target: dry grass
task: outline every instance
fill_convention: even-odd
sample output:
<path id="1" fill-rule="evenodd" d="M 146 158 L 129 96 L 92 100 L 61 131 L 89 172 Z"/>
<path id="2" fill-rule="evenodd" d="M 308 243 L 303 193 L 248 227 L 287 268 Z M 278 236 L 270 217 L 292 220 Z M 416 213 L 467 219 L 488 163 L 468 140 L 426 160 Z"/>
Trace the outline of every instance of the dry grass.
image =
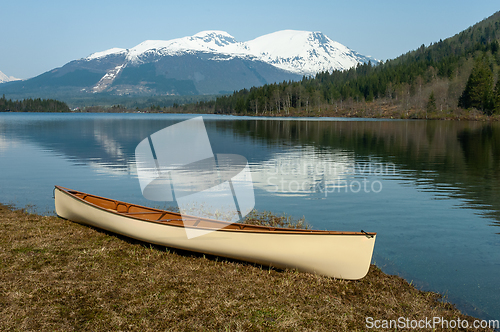
<path id="1" fill-rule="evenodd" d="M 240 222 L 245 224 L 266 226 L 273 227 L 285 228 L 302 229 L 312 229 L 311 225 L 305 220 L 305 216 L 300 219 L 296 219 L 291 216 L 284 214 L 278 215 L 269 211 L 264 211 L 260 212 L 255 210 L 253 210 Z"/>
<path id="2" fill-rule="evenodd" d="M 461 314 L 449 304 L 439 303 L 437 294 L 418 291 L 401 278 L 384 274 L 373 265 L 367 277 L 359 281 L 346 281 L 292 271 L 279 271 L 265 267 L 154 246 L 121 237 L 54 217 L 41 216 L 0 206 L 0 309 L 1 313 L 0 330 L 5 331 L 215 331 L 366 331 L 365 319 L 369 316 L 379 319 L 442 317 L 449 319 L 472 319 Z"/>

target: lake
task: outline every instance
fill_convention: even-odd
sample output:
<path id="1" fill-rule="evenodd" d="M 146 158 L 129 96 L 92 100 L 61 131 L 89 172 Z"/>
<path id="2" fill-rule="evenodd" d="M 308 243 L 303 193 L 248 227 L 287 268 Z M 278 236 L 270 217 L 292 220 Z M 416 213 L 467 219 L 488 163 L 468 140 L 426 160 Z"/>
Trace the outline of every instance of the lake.
<path id="1" fill-rule="evenodd" d="M 401 276 L 421 289 L 435 291 L 446 295 L 446 299 L 468 314 L 485 319 L 500 319 L 500 281 L 500 123 L 454 121 L 412 121 L 327 118 L 273 119 L 208 115 L 203 118 L 214 153 L 242 154 L 249 162 L 255 193 L 255 208 L 305 218 L 314 228 L 345 231 L 372 231 L 378 233 L 373 260 L 384 272 Z M 22 207 L 38 213 L 54 213 L 52 194 L 54 184 L 120 200 L 157 207 L 167 207 L 173 204 L 148 201 L 142 195 L 135 164 L 135 148 L 142 140 L 158 130 L 193 117 L 193 115 L 137 114 L 28 114 L 0 113 L 0 202 Z"/>

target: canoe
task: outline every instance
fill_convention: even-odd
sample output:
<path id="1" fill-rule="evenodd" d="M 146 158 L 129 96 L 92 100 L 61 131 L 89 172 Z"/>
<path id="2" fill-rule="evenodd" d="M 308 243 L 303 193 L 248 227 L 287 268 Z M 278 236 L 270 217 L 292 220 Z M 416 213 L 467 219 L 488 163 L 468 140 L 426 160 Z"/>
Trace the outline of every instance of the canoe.
<path id="1" fill-rule="evenodd" d="M 362 278 L 368 273 L 376 237 L 376 233 L 330 231 L 280 228 L 232 223 L 231 224 L 216 220 L 192 217 L 195 221 L 184 227 L 183 219 L 187 218 L 178 213 L 127 203 L 58 186 L 55 186 L 54 193 L 56 214 L 62 218 L 154 244 L 235 259 L 283 269 L 293 269 L 337 278 L 354 280 Z M 200 232 L 204 235 L 187 239 L 185 227 L 189 227 L 191 232 Z"/>

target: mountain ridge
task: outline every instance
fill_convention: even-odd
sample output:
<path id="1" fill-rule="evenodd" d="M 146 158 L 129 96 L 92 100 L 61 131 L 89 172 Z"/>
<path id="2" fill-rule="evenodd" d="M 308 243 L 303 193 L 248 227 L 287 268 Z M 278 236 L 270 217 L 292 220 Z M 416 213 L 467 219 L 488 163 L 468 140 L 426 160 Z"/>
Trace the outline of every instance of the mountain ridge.
<path id="1" fill-rule="evenodd" d="M 152 55 L 177 55 L 184 52 L 210 52 L 263 61 L 271 64 L 281 69 L 301 75 L 312 76 L 322 71 L 346 70 L 360 63 L 379 62 L 370 56 L 364 56 L 335 41 L 318 31 L 283 30 L 264 35 L 245 42 L 239 42 L 227 32 L 218 30 L 206 30 L 190 36 L 167 40 L 147 40 L 129 49 L 115 48 L 94 53 L 80 60 L 95 60 L 110 55 L 126 54 L 127 60 L 133 62 L 140 63 L 142 58 Z M 316 61 L 315 66 L 307 66 L 313 59 L 314 55 L 321 57 L 320 61 Z M 291 61 L 296 61 L 292 64 L 286 64 Z M 340 56 L 340 60 L 334 58 Z"/>
<path id="2" fill-rule="evenodd" d="M 279 31 L 259 37 L 247 42 L 240 42 L 227 32 L 218 30 L 206 30 L 190 36 L 168 40 L 147 40 L 129 49 L 113 48 L 93 53 L 86 57 L 71 61 L 61 67 L 51 70 L 31 79 L 0 86 L 0 92 L 20 97 L 44 97 L 66 99 L 79 95 L 105 94 L 122 96 L 203 95 L 227 94 L 240 89 L 286 81 L 298 81 L 304 76 L 313 76 L 320 72 L 349 69 L 359 64 L 378 61 L 370 57 L 363 56 L 319 32 L 288 30 Z"/>

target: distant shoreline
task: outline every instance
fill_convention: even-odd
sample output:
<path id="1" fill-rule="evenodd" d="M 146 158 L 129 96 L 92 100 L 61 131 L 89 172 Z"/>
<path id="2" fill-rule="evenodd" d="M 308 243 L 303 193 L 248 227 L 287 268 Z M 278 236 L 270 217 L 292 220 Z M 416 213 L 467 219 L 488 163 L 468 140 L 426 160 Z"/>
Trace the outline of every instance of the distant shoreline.
<path id="1" fill-rule="evenodd" d="M 471 121 L 494 122 L 500 121 L 500 115 L 496 115 L 488 116 L 474 110 L 469 111 L 465 111 L 459 114 L 449 113 L 444 112 L 441 114 L 430 114 L 426 116 L 420 111 L 407 111 L 403 116 L 399 113 L 384 113 L 380 114 L 366 113 L 360 111 L 346 112 L 335 112 L 308 114 L 297 112 L 286 114 L 250 114 L 228 113 L 185 112 L 177 111 L 124 110 L 118 111 L 100 110 L 84 111 L 58 112 L 0 112 L 0 114 L 5 113 L 29 113 L 38 114 L 42 113 L 49 114 L 60 114 L 64 113 L 69 114 L 134 114 L 182 114 L 205 115 L 222 115 L 239 117 L 243 116 L 252 117 L 277 118 L 312 118 L 314 119 L 329 118 L 364 119 L 377 119 L 381 120 L 385 119 L 400 120 L 430 120 L 453 121 Z"/>
<path id="2" fill-rule="evenodd" d="M 396 119 L 405 120 L 409 119 L 422 120 L 447 120 L 470 121 L 500 121 L 500 114 L 488 115 L 476 109 L 466 109 L 458 108 L 454 109 L 429 111 L 425 109 L 402 109 L 402 106 L 385 101 L 359 102 L 325 104 L 313 108 L 302 107 L 297 109 L 293 107 L 283 108 L 278 112 L 274 111 L 246 112 L 223 111 L 214 104 L 198 103 L 192 103 L 162 107 L 154 105 L 148 107 L 131 109 L 121 105 L 76 107 L 70 108 L 63 102 L 50 99 L 37 100 L 27 99 L 20 101 L 7 100 L 4 95 L 0 100 L 5 105 L 0 109 L 0 113 L 40 113 L 44 112 L 49 113 L 142 113 L 175 114 L 205 114 L 276 118 L 288 118 L 292 117 L 303 118 L 318 118 L 327 117 L 367 119 Z M 11 108 L 7 108 L 10 104 Z"/>
<path id="3" fill-rule="evenodd" d="M 294 112 L 286 114 L 259 114 L 221 113 L 188 112 L 176 111 L 163 111 L 129 110 L 120 112 L 108 111 L 91 111 L 71 112 L 74 113 L 133 113 L 156 114 L 188 114 L 211 115 L 226 115 L 239 117 L 240 116 L 256 117 L 275 118 L 339 118 L 366 119 L 388 119 L 411 120 L 417 120 L 472 121 L 486 121 L 495 122 L 500 121 L 500 115 L 495 115 L 487 116 L 476 110 L 464 111 L 460 113 L 446 112 L 429 114 L 427 115 L 422 111 L 387 112 L 378 113 L 374 112 L 355 111 L 349 112 L 326 112 L 316 113 Z"/>
<path id="4" fill-rule="evenodd" d="M 230 112 L 229 113 L 221 112 L 212 108 L 205 108 L 190 104 L 172 107 L 151 107 L 139 109 L 129 109 L 121 106 L 105 107 L 100 106 L 88 107 L 81 109 L 80 112 L 86 112 L 97 113 L 101 112 L 110 113 L 144 113 L 189 114 L 208 114 L 221 115 L 244 116 L 253 116 L 273 118 L 278 117 L 288 118 L 291 117 L 305 117 L 316 118 L 327 117 L 350 118 L 395 119 L 446 120 L 477 121 L 500 121 L 500 114 L 486 115 L 481 111 L 474 109 L 437 110 L 432 112 L 428 112 L 422 109 L 418 110 L 414 109 L 402 110 L 397 106 L 386 103 L 371 102 L 342 108 L 331 105 L 327 105 L 320 108 L 307 110 L 303 108 L 301 109 L 289 108 L 287 111 L 283 110 L 279 113 L 273 112 L 242 113 Z"/>

